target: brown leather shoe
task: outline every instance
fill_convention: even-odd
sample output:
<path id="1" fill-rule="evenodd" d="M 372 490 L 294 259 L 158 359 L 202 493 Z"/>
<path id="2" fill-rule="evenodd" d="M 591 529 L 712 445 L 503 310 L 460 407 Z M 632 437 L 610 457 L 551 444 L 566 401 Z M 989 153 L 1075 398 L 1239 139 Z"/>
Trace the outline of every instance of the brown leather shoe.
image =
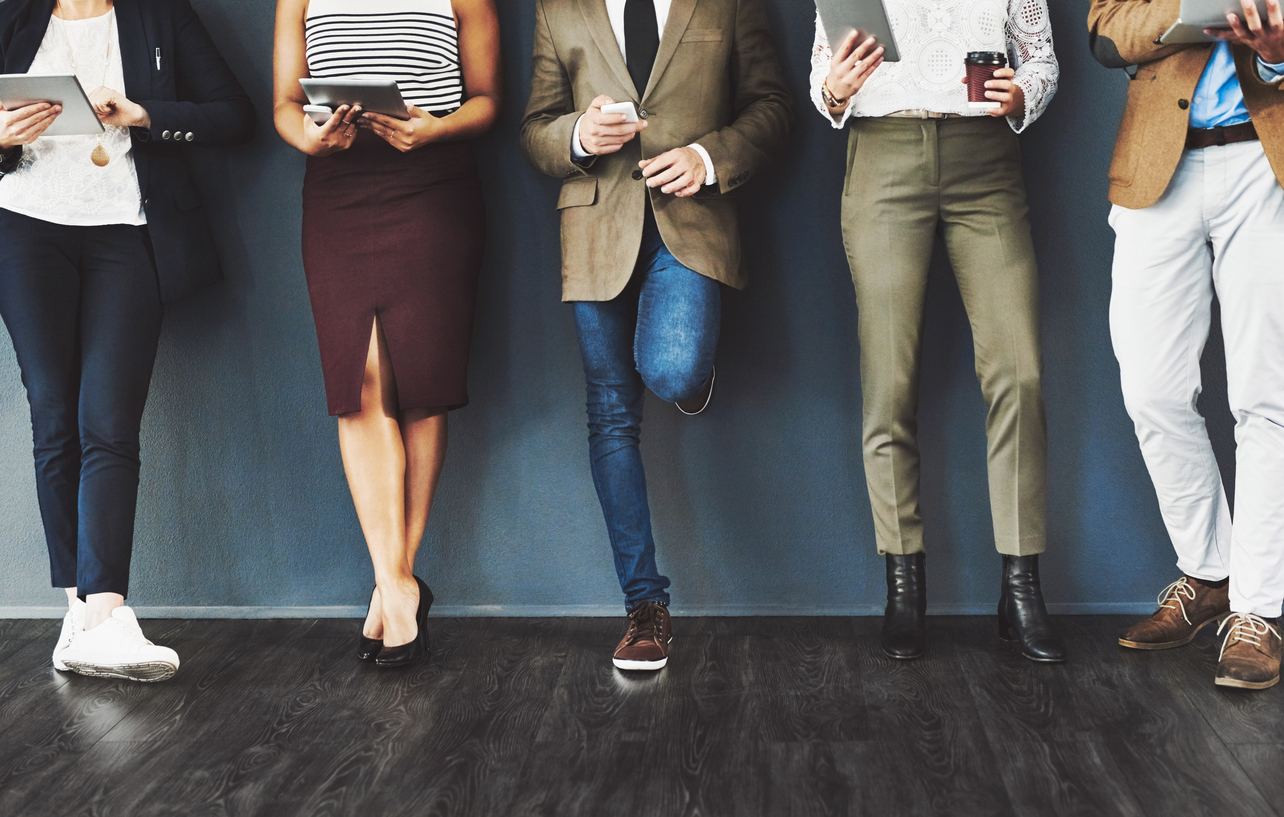
<path id="1" fill-rule="evenodd" d="M 652 600 L 640 604 L 629 613 L 629 624 L 627 632 L 615 650 L 613 662 L 616 667 L 623 670 L 659 670 L 667 664 L 668 647 L 672 637 L 670 613 L 663 604 Z"/>
<path id="2" fill-rule="evenodd" d="M 1159 609 L 1150 617 L 1129 627 L 1118 640 L 1121 646 L 1144 650 L 1160 650 L 1178 647 L 1189 643 L 1204 626 L 1221 621 L 1229 614 L 1228 583 L 1219 588 L 1209 587 L 1198 580 L 1184 576 L 1161 591 L 1158 599 Z"/>
<path id="3" fill-rule="evenodd" d="M 1217 632 L 1229 627 L 1222 647 L 1215 679 L 1216 685 L 1247 689 L 1265 689 L 1273 686 L 1280 681 L 1281 658 L 1284 648 L 1279 628 L 1256 615 L 1237 613 L 1226 619 Z"/>

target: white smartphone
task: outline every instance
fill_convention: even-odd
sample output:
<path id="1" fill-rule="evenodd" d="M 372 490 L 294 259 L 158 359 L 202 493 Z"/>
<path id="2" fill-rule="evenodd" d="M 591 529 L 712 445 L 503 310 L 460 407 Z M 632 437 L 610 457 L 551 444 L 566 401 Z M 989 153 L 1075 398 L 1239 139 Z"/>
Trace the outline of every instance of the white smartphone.
<path id="1" fill-rule="evenodd" d="M 333 114 L 333 109 L 327 106 L 311 105 L 306 105 L 302 107 L 304 111 L 318 126 L 324 126 L 329 120 Z"/>
<path id="2" fill-rule="evenodd" d="M 639 121 L 636 107 L 632 101 L 621 102 L 608 104 L 601 107 L 602 114 L 624 114 L 626 118 L 624 123 L 636 123 Z"/>

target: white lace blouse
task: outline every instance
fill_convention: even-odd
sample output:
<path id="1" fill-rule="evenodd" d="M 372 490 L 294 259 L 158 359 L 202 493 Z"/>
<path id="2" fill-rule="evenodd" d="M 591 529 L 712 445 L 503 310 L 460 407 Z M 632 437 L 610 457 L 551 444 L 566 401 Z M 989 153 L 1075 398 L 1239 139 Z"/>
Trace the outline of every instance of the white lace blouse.
<path id="1" fill-rule="evenodd" d="M 906 109 L 924 109 L 941 113 L 985 115 L 968 109 L 966 87 L 961 81 L 965 73 L 964 60 L 968 51 L 1005 51 L 1026 100 L 1023 117 L 1007 117 L 1013 130 L 1020 133 L 1041 115 L 1056 92 L 1059 73 L 1046 0 L 883 0 L 902 57 L 897 63 L 885 62 L 872 74 L 841 116 L 832 117 L 821 97 L 821 88 L 830 71 L 832 53 L 818 14 L 812 58 L 811 88 L 814 105 L 837 128 L 843 127 L 850 116 L 878 117 Z"/>
<path id="2" fill-rule="evenodd" d="M 129 128 L 108 126 L 101 140 L 111 159 L 106 167 L 97 167 L 90 158 L 99 139 L 95 136 L 42 137 L 25 147 L 17 169 L 0 180 L 0 208 L 53 223 L 77 226 L 118 224 L 141 225 L 145 223 Z M 86 20 L 66 21 L 53 17 L 29 70 L 33 74 L 72 74 L 69 46 L 74 51 L 77 76 L 88 94 L 101 85 L 124 92 L 124 79 L 117 31 L 112 22 L 113 12 Z M 108 64 L 109 37 L 111 52 Z"/>

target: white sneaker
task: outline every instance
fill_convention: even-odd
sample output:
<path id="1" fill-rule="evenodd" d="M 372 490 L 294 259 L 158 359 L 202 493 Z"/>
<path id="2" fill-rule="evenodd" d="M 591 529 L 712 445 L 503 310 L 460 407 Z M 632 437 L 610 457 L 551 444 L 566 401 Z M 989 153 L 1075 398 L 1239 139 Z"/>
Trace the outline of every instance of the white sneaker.
<path id="1" fill-rule="evenodd" d="M 93 629 L 79 631 L 61 656 L 63 663 L 71 670 L 83 675 L 151 682 L 165 681 L 175 674 L 179 666 L 179 658 L 174 650 L 156 645 L 146 639 L 131 608 L 122 606 L 113 610 L 110 618 Z"/>
<path id="2" fill-rule="evenodd" d="M 52 662 L 55 669 L 64 672 L 69 671 L 69 667 L 61 660 L 63 654 L 72 642 L 74 635 L 79 631 L 83 629 L 86 605 L 83 601 L 76 599 L 71 604 L 67 614 L 64 618 L 59 638 L 52 655 Z"/>

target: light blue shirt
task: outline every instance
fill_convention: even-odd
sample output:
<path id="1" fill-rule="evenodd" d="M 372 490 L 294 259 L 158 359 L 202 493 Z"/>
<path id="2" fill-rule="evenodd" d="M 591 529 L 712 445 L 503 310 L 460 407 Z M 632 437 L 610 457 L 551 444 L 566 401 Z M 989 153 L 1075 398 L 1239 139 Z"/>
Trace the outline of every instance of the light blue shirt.
<path id="1" fill-rule="evenodd" d="M 1190 113 L 1190 126 L 1203 129 L 1239 124 L 1250 120 L 1238 78 L 1231 48 L 1228 42 L 1222 41 L 1217 44 L 1196 89 Z M 1284 77 L 1284 63 L 1273 65 L 1254 59 L 1255 64 L 1264 81 L 1277 82 Z"/>

